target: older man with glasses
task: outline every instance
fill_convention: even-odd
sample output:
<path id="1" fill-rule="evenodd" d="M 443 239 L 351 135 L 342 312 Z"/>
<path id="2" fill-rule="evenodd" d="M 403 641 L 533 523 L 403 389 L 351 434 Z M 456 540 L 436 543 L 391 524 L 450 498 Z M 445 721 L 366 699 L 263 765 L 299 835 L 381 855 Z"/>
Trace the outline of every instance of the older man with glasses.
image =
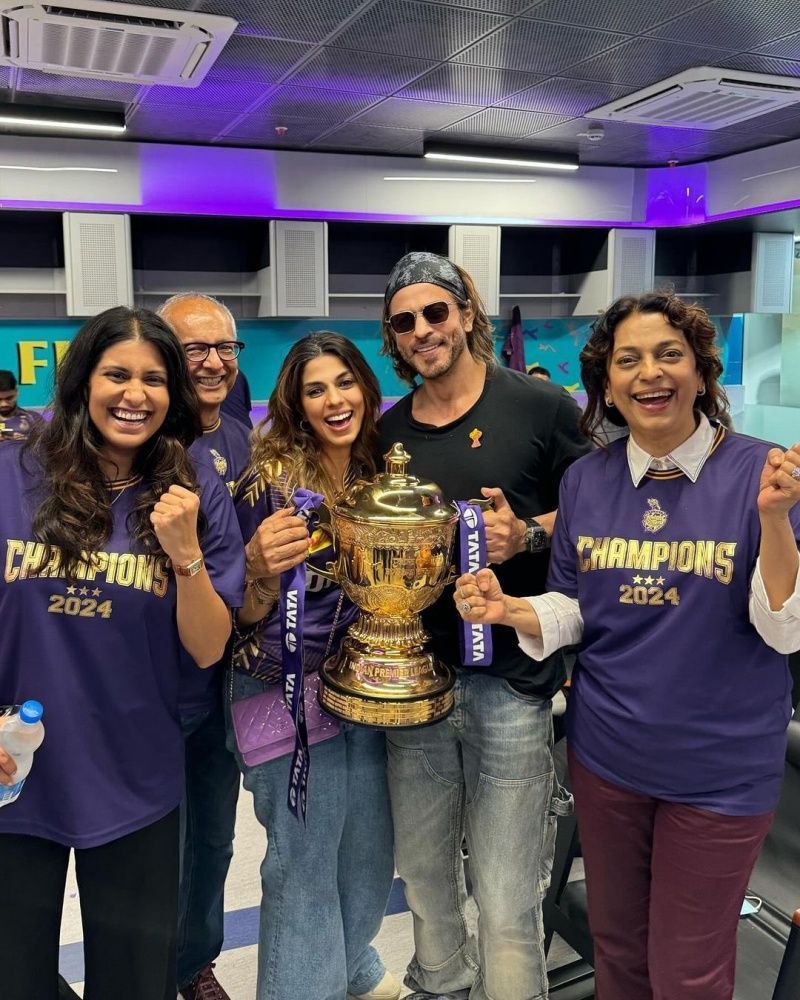
<path id="1" fill-rule="evenodd" d="M 223 945 L 224 886 L 232 854 L 239 773 L 234 758 L 226 748 L 222 692 L 222 665 L 202 672 L 185 656 L 182 670 L 180 702 L 181 722 L 185 738 L 186 788 L 182 809 L 182 856 L 178 939 L 178 991 L 185 1000 L 230 1000 L 212 971 Z M 249 429 L 241 422 L 221 412 L 221 406 L 238 377 L 238 355 L 245 345 L 237 340 L 234 317 L 220 301 L 194 291 L 170 297 L 158 310 L 183 344 L 190 374 L 199 398 L 203 434 L 189 449 L 195 462 L 210 464 L 231 490 L 250 458 Z"/>

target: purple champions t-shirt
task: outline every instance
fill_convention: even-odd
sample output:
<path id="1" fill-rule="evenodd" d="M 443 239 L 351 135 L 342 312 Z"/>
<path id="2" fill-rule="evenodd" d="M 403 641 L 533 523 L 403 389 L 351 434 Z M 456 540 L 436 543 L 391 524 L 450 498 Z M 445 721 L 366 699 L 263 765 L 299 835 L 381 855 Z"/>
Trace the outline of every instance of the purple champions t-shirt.
<path id="1" fill-rule="evenodd" d="M 225 484 L 232 495 L 236 482 L 248 464 L 250 451 L 250 430 L 240 422 L 223 414 L 214 429 L 207 431 L 190 446 L 189 452 L 197 466 L 204 465 Z M 219 664 L 204 670 L 199 670 L 189 655 L 184 652 L 181 662 L 179 701 L 181 718 L 187 718 L 208 711 L 220 702 L 221 695 L 221 683 L 224 664 Z M 240 530 L 234 517 L 231 527 L 233 534 L 230 540 L 231 545 L 243 546 Z"/>
<path id="2" fill-rule="evenodd" d="M 34 426 L 43 419 L 37 412 L 27 410 L 17 407 L 11 414 L 4 416 L 0 414 L 0 441 L 7 440 L 22 440 L 26 438 Z"/>
<path id="3" fill-rule="evenodd" d="M 341 592 L 339 587 L 318 573 L 316 567 L 325 567 L 334 560 L 334 552 L 328 533 L 318 530 L 312 531 L 310 552 L 307 560 L 303 646 L 305 673 L 309 674 L 319 669 L 329 648 L 331 653 L 336 651 L 349 625 L 357 616 L 357 608 L 344 596 L 337 620 L 336 614 Z M 234 656 L 234 665 L 239 669 L 267 680 L 279 681 L 281 676 L 281 662 L 280 622 L 277 602 L 253 636 L 237 647 Z M 240 483 L 236 490 L 235 505 L 243 536 L 249 540 L 263 519 L 288 505 L 287 500 L 281 490 L 270 484 L 264 475 L 256 472 Z M 331 637 L 335 618 L 336 626 Z"/>
<path id="4" fill-rule="evenodd" d="M 651 473 L 634 489 L 628 467 L 625 441 L 618 441 L 577 461 L 564 475 L 552 551 L 548 588 L 578 599 L 585 627 L 569 706 L 568 737 L 579 758 L 593 772 L 614 783 L 649 795 L 735 816 L 768 813 L 777 804 L 783 772 L 791 686 L 786 657 L 765 644 L 749 620 L 748 595 L 760 543 L 760 525 L 756 503 L 760 476 L 770 445 L 742 435 L 727 435 L 720 427 L 715 447 L 694 484 L 679 471 Z M 790 514 L 796 537 L 800 537 L 800 509 Z"/>
<path id="5" fill-rule="evenodd" d="M 32 539 L 31 520 L 35 506 L 30 475 L 20 466 L 20 444 L 0 447 L 0 553 L 5 574 L 0 589 L 0 703 L 18 703 L 33 697 L 43 703 L 46 735 L 19 801 L 0 810 L 0 832 L 38 836 L 81 849 L 101 845 L 147 826 L 177 808 L 183 793 L 183 743 L 178 714 L 179 663 L 182 651 L 176 624 L 176 585 L 166 559 L 145 554 L 133 547 L 125 524 L 140 483 L 119 492 L 113 506 L 114 530 L 93 566 L 84 569 L 72 585 L 50 564 L 36 577 L 30 576 L 43 547 Z M 207 527 L 201 545 L 214 587 L 229 607 L 240 606 L 244 563 L 235 518 L 227 487 L 203 466 L 197 472 Z"/>

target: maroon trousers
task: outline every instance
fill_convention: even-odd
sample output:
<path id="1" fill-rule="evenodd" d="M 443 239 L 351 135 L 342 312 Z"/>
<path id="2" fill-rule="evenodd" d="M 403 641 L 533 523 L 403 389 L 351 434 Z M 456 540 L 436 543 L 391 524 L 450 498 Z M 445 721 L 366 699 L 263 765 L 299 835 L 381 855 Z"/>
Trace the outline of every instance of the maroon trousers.
<path id="1" fill-rule="evenodd" d="M 753 866 L 772 821 L 772 813 L 754 816 L 729 816 L 645 796 L 609 783 L 584 767 L 570 749 L 569 764 L 585 866 L 590 927 L 594 940 L 597 1000 L 731 1000 L 734 986 L 737 930 L 740 908 Z"/>

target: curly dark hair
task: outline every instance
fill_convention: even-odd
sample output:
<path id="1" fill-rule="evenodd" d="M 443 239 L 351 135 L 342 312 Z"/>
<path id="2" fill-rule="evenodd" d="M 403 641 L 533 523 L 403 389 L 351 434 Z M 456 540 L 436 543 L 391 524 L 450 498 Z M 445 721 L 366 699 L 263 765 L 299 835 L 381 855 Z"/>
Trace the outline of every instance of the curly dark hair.
<path id="1" fill-rule="evenodd" d="M 131 536 L 147 553 L 164 554 L 149 520 L 154 503 L 173 484 L 197 491 L 196 472 L 186 449 L 202 432 L 197 396 L 188 375 L 184 352 L 175 334 L 161 318 L 149 310 L 113 307 L 88 320 L 73 339 L 58 369 L 50 422 L 36 426 L 23 449 L 23 461 L 32 457 L 38 481 L 35 492 L 38 503 L 33 519 L 33 535 L 46 546 L 40 569 L 48 563 L 56 547 L 60 552 L 61 565 L 71 579 L 87 554 L 100 550 L 112 534 L 113 524 L 110 493 L 102 463 L 102 437 L 90 418 L 88 404 L 90 378 L 106 349 L 124 340 L 139 340 L 152 344 L 162 356 L 166 370 L 169 405 L 163 425 L 137 452 L 130 474 L 143 476 L 145 483 L 127 519 Z"/>
<path id="2" fill-rule="evenodd" d="M 320 443 L 304 418 L 303 401 L 303 374 L 308 363 L 327 354 L 339 359 L 353 375 L 364 397 L 364 416 L 360 431 L 352 446 L 351 467 L 369 475 L 375 473 L 374 455 L 377 450 L 377 420 L 380 414 L 381 394 L 377 379 L 362 353 L 352 341 L 333 331 L 316 331 L 296 342 L 285 357 L 268 404 L 268 414 L 258 425 L 254 433 L 250 464 L 240 481 L 256 473 L 264 473 L 271 482 L 289 493 L 295 486 L 316 489 L 332 500 L 332 485 L 328 481 L 322 461 Z"/>
<path id="3" fill-rule="evenodd" d="M 596 432 L 603 422 L 608 421 L 617 426 L 626 426 L 626 422 L 617 409 L 606 405 L 605 394 L 608 378 L 608 368 L 614 348 L 615 332 L 620 323 L 635 313 L 653 313 L 662 315 L 671 326 L 683 333 L 694 354 L 697 369 L 705 388 L 705 393 L 697 397 L 696 406 L 711 419 L 728 416 L 728 399 L 719 381 L 722 371 L 720 352 L 716 343 L 717 332 L 706 311 L 696 304 L 687 304 L 674 294 L 667 292 L 651 292 L 638 296 L 627 296 L 617 299 L 593 324 L 591 335 L 580 354 L 581 376 L 587 395 L 587 404 L 580 422 L 582 431 L 601 445 L 604 440 L 603 435 Z"/>
<path id="4" fill-rule="evenodd" d="M 468 273 L 458 265 L 452 264 L 462 279 L 467 296 L 467 301 L 457 303 L 459 312 L 463 314 L 470 307 L 474 318 L 472 328 L 466 335 L 467 348 L 474 359 L 484 363 L 490 372 L 496 365 L 496 357 L 494 351 L 493 327 L 474 281 Z M 385 310 L 381 321 L 382 345 L 380 353 L 390 358 L 395 372 L 400 379 L 413 387 L 419 374 L 402 356 L 397 347 L 396 338 L 389 323 L 389 312 Z"/>

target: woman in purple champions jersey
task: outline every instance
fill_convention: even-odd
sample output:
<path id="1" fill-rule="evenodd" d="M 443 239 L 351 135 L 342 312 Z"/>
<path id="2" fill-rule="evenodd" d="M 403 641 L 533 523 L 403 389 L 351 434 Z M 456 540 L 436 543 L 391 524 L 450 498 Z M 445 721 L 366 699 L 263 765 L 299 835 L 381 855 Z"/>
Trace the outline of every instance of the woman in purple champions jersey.
<path id="1" fill-rule="evenodd" d="M 714 328 L 704 311 L 665 294 L 619 299 L 601 317 L 580 357 L 588 401 L 582 424 L 592 434 L 605 419 L 629 429 L 630 435 L 575 462 L 563 478 L 546 595 L 524 599 L 505 596 L 490 569 L 459 578 L 454 600 L 465 620 L 514 626 L 523 649 L 536 659 L 563 645 L 580 644 L 568 716 L 570 767 L 586 869 L 589 917 L 594 940 L 597 1000 L 730 1000 L 733 993 L 737 927 L 741 901 L 781 790 L 791 685 L 785 655 L 800 648 L 800 598 L 798 580 L 800 521 L 800 444 L 786 450 L 726 430 L 717 419 L 726 406 Z"/>
<path id="2" fill-rule="evenodd" d="M 344 725 L 337 736 L 311 746 L 306 826 L 292 815 L 287 806 L 291 754 L 249 768 L 236 752 L 246 786 L 254 795 L 256 816 L 267 831 L 268 849 L 261 869 L 263 889 L 259 941 L 257 1000 L 345 1000 L 345 996 L 375 1000 L 397 1000 L 401 986 L 387 971 L 371 943 L 380 926 L 393 878 L 393 837 L 385 769 L 385 738 L 382 732 Z M 372 474 L 380 391 L 376 378 L 356 346 L 336 333 L 318 332 L 298 341 L 286 356 L 269 402 L 269 419 L 257 427 L 251 462 L 237 489 L 236 508 L 248 552 L 245 603 L 238 616 L 240 628 L 256 622 L 254 633 L 241 641 L 235 654 L 232 693 L 234 701 L 257 694 L 280 682 L 282 665 L 278 594 L 280 574 L 306 561 L 303 656 L 307 680 L 338 645 L 357 611 L 338 587 L 316 572 L 334 558 L 328 534 L 308 530 L 290 502 L 296 486 L 323 494 L 329 504 L 357 477 Z"/>
<path id="3" fill-rule="evenodd" d="M 5 574 L 0 585 L 0 703 L 42 700 L 47 734 L 19 799 L 0 810 L 0 856 L 2 863 L 0 958 L 3 1000 L 50 1000 L 57 995 L 59 931 L 68 858 L 74 848 L 84 933 L 85 997 L 89 1000 L 174 1000 L 178 870 L 178 807 L 182 792 L 183 745 L 178 715 L 178 682 L 181 645 L 204 668 L 220 659 L 231 627 L 230 607 L 240 605 L 244 567 L 243 547 L 229 544 L 238 529 L 228 490 L 213 471 L 194 470 L 185 450 L 199 431 L 197 401 L 187 376 L 183 349 L 165 323 L 150 311 L 118 307 L 89 320 L 78 333 L 59 368 L 51 423 L 35 427 L 27 444 L 6 443 L 0 451 L 0 555 Z M 13 783 L 14 763 L 0 750 L 0 784 Z"/>

